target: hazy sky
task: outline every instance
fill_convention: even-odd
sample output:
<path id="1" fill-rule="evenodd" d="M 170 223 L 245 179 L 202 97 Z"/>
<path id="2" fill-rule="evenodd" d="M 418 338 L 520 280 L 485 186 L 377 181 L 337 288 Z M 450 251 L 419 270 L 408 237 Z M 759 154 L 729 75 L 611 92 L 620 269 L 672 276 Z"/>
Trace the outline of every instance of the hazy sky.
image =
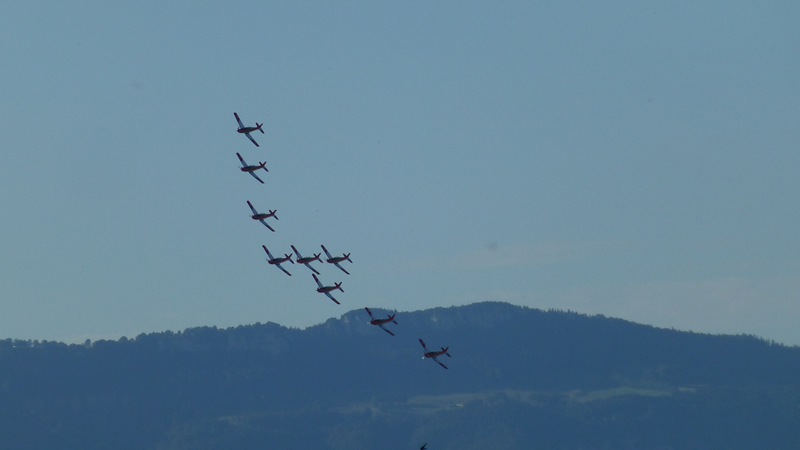
<path id="1" fill-rule="evenodd" d="M 227 326 L 268 321 L 302 328 L 365 306 L 410 310 L 494 300 L 541 308 L 558 308 L 701 332 L 754 334 L 796 346 L 800 340 L 800 2 L 486 2 L 425 0 L 397 2 L 6 2 L 0 14 L 0 337 L 74 342 L 205 325 Z M 289 264 L 290 278 L 265 262 L 262 243 L 275 253 L 319 252 L 321 243 L 334 253 L 352 252 L 351 276 L 318 264 L 322 282 L 344 281 L 339 307 L 318 292 L 308 268 Z M 275 234 L 250 219 L 246 199 L 261 209 L 278 209 Z M 265 122 L 258 149 L 236 131 L 235 110 L 247 124 Z M 267 160 L 264 186 L 238 170 L 237 151 L 250 163 Z"/>

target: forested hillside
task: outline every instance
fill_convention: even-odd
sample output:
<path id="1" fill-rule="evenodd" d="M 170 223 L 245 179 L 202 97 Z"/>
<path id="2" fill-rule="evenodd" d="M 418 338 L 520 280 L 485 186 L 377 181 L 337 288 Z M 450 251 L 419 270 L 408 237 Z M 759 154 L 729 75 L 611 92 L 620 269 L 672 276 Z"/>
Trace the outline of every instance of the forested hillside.
<path id="1" fill-rule="evenodd" d="M 269 323 L 222 329 L 203 327 L 76 345 L 7 339 L 0 342 L 0 448 L 165 449 L 361 448 L 414 449 L 428 441 L 428 449 L 528 448 L 675 448 L 800 448 L 800 348 L 782 346 L 749 336 L 715 336 L 662 329 L 604 317 L 518 307 L 501 303 L 485 303 L 398 314 L 393 337 L 371 324 L 363 309 L 302 331 Z M 452 358 L 442 357 L 449 370 L 422 358 L 421 337 L 432 348 L 449 345 Z"/>

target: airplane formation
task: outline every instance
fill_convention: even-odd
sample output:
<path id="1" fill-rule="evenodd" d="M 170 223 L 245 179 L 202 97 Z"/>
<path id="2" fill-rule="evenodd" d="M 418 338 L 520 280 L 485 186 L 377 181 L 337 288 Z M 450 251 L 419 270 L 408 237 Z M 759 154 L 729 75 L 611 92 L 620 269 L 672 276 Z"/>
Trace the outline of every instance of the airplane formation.
<path id="1" fill-rule="evenodd" d="M 324 264 L 320 253 L 312 253 L 313 256 L 303 256 L 294 245 L 290 246 L 294 253 L 285 253 L 283 257 L 274 257 L 265 245 L 261 245 L 267 256 L 267 263 L 276 267 L 287 275 L 292 276 L 282 265 L 283 263 L 302 264 L 312 271 L 312 276 L 317 285 L 316 292 L 324 294 L 338 305 L 342 304 L 330 293 L 337 290 L 343 293 L 342 282 L 336 282 L 332 285 L 324 285 L 317 276 L 322 274 L 310 264 L 315 261 Z M 346 261 L 352 264 L 349 253 L 344 253 L 340 256 L 333 256 L 324 245 L 320 245 L 327 258 L 324 263 L 331 264 L 349 276 L 351 274 L 340 264 Z M 277 231 L 265 221 L 270 218 L 278 219 L 276 214 L 277 210 L 267 209 L 268 213 L 259 213 L 248 199 L 247 204 L 253 214 L 249 215 L 253 220 L 257 220 L 272 232 Z M 396 335 L 386 327 L 388 323 L 399 324 L 395 319 L 396 313 L 384 318 L 376 318 L 368 307 L 364 307 L 370 318 L 369 324 L 380 328 L 392 336 Z M 255 127 L 246 127 L 241 120 L 238 113 L 234 112 L 234 116 L 238 124 L 237 133 L 245 135 L 256 147 L 261 147 L 250 134 L 258 130 L 264 135 L 263 124 L 256 123 Z M 262 169 L 267 173 L 266 161 L 253 165 L 247 164 L 239 152 L 235 153 L 241 164 L 240 171 L 248 173 L 263 185 L 264 181 L 254 172 Z M 424 341 L 419 339 L 423 349 L 423 360 L 428 358 L 433 360 L 445 369 L 449 369 L 437 358 L 443 355 L 452 356 L 448 353 L 449 347 L 443 347 L 439 350 L 429 351 Z M 419 449 L 425 450 L 427 443 Z"/>

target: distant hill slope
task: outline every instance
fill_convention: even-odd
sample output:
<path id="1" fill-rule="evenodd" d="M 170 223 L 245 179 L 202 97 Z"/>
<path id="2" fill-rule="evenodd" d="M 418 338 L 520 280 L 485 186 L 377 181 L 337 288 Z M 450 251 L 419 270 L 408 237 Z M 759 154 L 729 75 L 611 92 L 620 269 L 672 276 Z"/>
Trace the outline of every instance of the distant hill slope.
<path id="1" fill-rule="evenodd" d="M 426 440 L 432 448 L 800 448 L 800 348 L 780 346 L 751 336 L 716 336 L 662 329 L 604 317 L 518 307 L 502 303 L 483 303 L 397 314 L 396 338 L 373 326 L 364 310 L 356 310 L 303 331 L 268 323 L 224 329 L 209 327 L 140 335 L 133 339 L 94 342 L 90 346 L 11 340 L 0 341 L 0 448 L 165 449 L 277 448 L 417 448 Z M 432 348 L 449 345 L 452 358 L 442 357 L 449 371 L 422 357 L 421 338 Z M 375 308 L 376 316 L 389 313 Z"/>

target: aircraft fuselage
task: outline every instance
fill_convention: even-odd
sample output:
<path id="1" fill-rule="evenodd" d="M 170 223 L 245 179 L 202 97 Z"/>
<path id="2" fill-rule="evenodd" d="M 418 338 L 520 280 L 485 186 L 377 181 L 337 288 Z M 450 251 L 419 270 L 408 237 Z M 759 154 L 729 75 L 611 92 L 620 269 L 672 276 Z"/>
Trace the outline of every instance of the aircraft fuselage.
<path id="1" fill-rule="evenodd" d="M 370 321 L 370 324 L 375 325 L 381 325 L 386 323 L 391 322 L 394 320 L 394 316 L 389 316 L 388 318 L 382 319 L 374 319 Z"/>
<path id="2" fill-rule="evenodd" d="M 440 351 L 432 352 L 428 352 L 424 354 L 424 357 L 429 358 L 433 358 L 446 354 L 449 347 Z"/>

